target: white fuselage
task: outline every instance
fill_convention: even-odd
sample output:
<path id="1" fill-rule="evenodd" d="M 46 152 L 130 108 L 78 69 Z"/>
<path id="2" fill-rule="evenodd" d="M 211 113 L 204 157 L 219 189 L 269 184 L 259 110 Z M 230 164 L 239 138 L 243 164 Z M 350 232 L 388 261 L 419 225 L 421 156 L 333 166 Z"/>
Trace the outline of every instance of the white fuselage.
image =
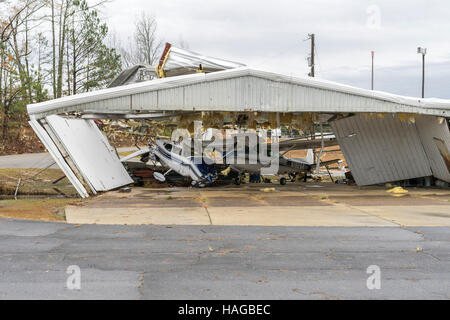
<path id="1" fill-rule="evenodd" d="M 157 156 L 158 160 L 165 166 L 170 168 L 174 171 L 181 175 L 186 177 L 190 177 L 194 181 L 200 181 L 203 176 L 194 162 L 192 157 L 185 157 L 181 155 L 182 149 L 170 143 L 160 140 L 156 140 L 156 144 L 151 147 L 153 154 Z"/>

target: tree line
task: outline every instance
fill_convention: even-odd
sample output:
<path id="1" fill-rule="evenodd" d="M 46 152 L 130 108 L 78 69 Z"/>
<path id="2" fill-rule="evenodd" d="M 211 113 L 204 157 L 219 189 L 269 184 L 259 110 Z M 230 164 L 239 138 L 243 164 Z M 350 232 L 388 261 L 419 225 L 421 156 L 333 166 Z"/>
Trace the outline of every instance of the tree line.
<path id="1" fill-rule="evenodd" d="M 27 118 L 26 105 L 47 100 L 103 88 L 123 69 L 135 64 L 143 64 L 154 65 L 162 47 L 162 41 L 157 34 L 157 21 L 151 14 L 144 12 L 136 19 L 134 34 L 123 43 L 109 28 L 101 12 L 102 6 L 107 5 L 108 0 L 89 1 L 85 0 L 0 0 L 0 120 L 2 144 L 6 144 L 12 123 L 23 124 Z"/>

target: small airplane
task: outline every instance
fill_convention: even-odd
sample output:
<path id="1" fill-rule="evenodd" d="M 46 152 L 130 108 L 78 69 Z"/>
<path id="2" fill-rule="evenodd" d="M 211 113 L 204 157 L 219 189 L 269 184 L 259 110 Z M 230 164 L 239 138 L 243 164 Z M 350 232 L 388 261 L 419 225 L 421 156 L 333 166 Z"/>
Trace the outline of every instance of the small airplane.
<path id="1" fill-rule="evenodd" d="M 316 168 L 317 164 L 314 160 L 314 156 L 313 149 L 307 149 L 307 155 L 303 158 L 289 158 L 285 156 L 286 152 L 273 156 L 267 164 L 263 164 L 259 162 L 255 164 L 250 164 L 245 161 L 245 164 L 230 164 L 231 169 L 237 172 L 238 176 L 234 180 L 235 184 L 240 184 L 241 180 L 240 176 L 245 173 L 254 174 L 261 174 L 264 168 L 269 168 L 274 161 L 278 160 L 276 175 L 288 175 L 291 181 L 294 181 L 299 175 L 303 174 L 303 180 L 306 182 L 308 175 L 312 173 L 315 168 Z M 343 162 L 341 159 L 334 159 L 326 161 L 320 161 L 320 166 L 326 167 L 328 172 L 328 166 L 335 163 L 339 165 Z M 287 180 L 285 177 L 281 177 L 279 181 L 281 185 L 285 185 Z M 246 154 L 246 160 L 249 158 Z M 267 175 L 273 175 L 272 173 Z M 330 175 L 332 180 L 331 173 Z"/>
<path id="2" fill-rule="evenodd" d="M 214 182 L 217 178 L 217 173 L 214 164 L 207 164 L 201 156 L 193 156 L 187 157 L 182 155 L 183 149 L 181 146 L 169 141 L 159 140 L 155 140 L 155 142 L 149 144 L 149 148 L 143 148 L 121 159 L 121 163 L 136 157 L 141 156 L 141 161 L 146 163 L 151 159 L 154 163 L 158 162 L 165 167 L 170 168 L 165 173 L 155 172 L 153 173 L 155 179 L 161 182 L 166 182 L 166 175 L 172 171 L 174 171 L 183 176 L 191 178 L 192 182 L 192 186 L 203 187 Z"/>

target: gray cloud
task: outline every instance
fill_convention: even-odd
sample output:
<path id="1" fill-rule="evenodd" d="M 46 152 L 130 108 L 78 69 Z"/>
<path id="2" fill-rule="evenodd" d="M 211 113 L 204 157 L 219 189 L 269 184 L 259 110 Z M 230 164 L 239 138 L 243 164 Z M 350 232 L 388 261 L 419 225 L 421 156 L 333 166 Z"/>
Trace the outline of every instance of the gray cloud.
<path id="1" fill-rule="evenodd" d="M 309 42 L 303 41 L 309 33 L 315 32 L 317 39 L 317 75 L 322 78 L 368 88 L 370 84 L 370 50 L 376 50 L 376 88 L 393 93 L 416 96 L 420 94 L 420 56 L 415 52 L 418 45 L 428 47 L 426 95 L 450 99 L 450 4 L 447 0 L 367 1 L 350 0 L 346 1 L 320 0 L 310 1 L 279 0 L 270 2 L 251 0 L 206 1 L 194 0 L 189 1 L 175 0 L 162 1 L 134 0 L 115 0 L 104 9 L 110 23 L 122 38 L 132 35 L 134 17 L 142 10 L 153 12 L 158 19 L 160 35 L 167 41 L 176 42 L 181 35 L 193 51 L 238 61 L 266 70 L 302 76 L 308 73 L 306 60 L 309 50 Z M 366 9 L 375 4 L 379 10 L 379 29 L 367 27 L 367 21 L 370 17 Z"/>

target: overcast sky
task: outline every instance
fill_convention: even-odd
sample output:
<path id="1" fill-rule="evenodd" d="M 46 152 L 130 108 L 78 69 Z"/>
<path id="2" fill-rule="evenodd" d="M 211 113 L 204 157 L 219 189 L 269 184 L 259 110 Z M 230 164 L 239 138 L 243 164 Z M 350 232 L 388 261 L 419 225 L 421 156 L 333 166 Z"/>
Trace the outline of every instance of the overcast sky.
<path id="1" fill-rule="evenodd" d="M 123 39 L 133 34 L 134 22 L 140 11 L 146 11 L 155 15 L 158 22 L 159 34 L 166 42 L 177 43 L 181 38 L 189 44 L 189 49 L 203 54 L 241 62 L 253 67 L 265 70 L 307 77 L 309 71 L 306 60 L 310 49 L 310 41 L 304 41 L 309 33 L 316 33 L 316 77 L 370 89 L 370 51 L 375 50 L 375 89 L 410 96 L 421 96 L 421 55 L 416 53 L 418 45 L 428 48 L 426 59 L 426 97 L 450 98 L 450 0 L 369 1 L 365 0 L 311 0 L 306 1 L 284 0 L 269 1 L 247 0 L 206 1 L 194 0 L 166 0 L 162 1 L 142 0 L 114 0 L 103 10 L 111 27 Z"/>

